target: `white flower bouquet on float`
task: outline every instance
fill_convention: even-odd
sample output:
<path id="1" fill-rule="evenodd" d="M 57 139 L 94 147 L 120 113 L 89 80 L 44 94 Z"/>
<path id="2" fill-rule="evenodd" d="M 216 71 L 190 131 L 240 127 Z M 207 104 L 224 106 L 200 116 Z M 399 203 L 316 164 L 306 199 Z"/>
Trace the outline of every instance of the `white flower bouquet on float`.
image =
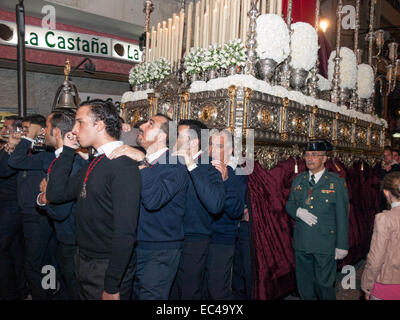
<path id="1" fill-rule="evenodd" d="M 223 48 L 221 50 L 219 57 L 219 63 L 222 69 L 227 69 L 229 75 L 235 74 L 238 68 L 244 68 L 247 57 L 245 45 L 242 40 L 238 39 L 233 39 L 224 44 Z"/>
<path id="2" fill-rule="evenodd" d="M 340 64 L 340 87 L 342 88 L 355 89 L 357 80 L 357 68 L 356 57 L 353 51 L 346 47 L 341 47 L 339 56 L 341 57 Z M 332 83 L 334 71 L 334 59 L 336 56 L 336 50 L 331 52 L 328 62 L 328 78 Z"/>
<path id="3" fill-rule="evenodd" d="M 202 48 L 194 48 L 194 47 L 185 55 L 184 60 L 184 68 L 186 69 L 186 73 L 187 73 L 192 76 L 192 81 L 198 78 L 200 74 L 205 70 L 203 70 L 205 55 L 205 50 Z"/>
<path id="4" fill-rule="evenodd" d="M 151 62 L 142 63 L 137 65 L 130 70 L 129 77 L 129 82 L 133 88 L 134 87 L 139 86 L 145 84 L 151 84 L 155 85 L 158 82 L 164 79 L 170 74 L 171 66 L 170 62 L 164 58 L 160 58 L 155 61 Z"/>
<path id="5" fill-rule="evenodd" d="M 369 99 L 371 96 L 373 92 L 374 88 L 374 72 L 371 66 L 367 64 L 361 64 L 359 65 L 358 66 L 357 87 L 357 92 L 358 96 L 362 99 Z"/>
<path id="6" fill-rule="evenodd" d="M 259 78 L 262 79 L 268 83 L 270 83 L 275 73 L 277 66 L 288 58 L 290 50 L 289 43 L 290 38 L 289 34 L 289 30 L 284 20 L 279 16 L 275 14 L 264 14 L 257 17 L 256 36 L 257 43 L 256 52 L 259 60 L 256 64 L 256 67 Z"/>

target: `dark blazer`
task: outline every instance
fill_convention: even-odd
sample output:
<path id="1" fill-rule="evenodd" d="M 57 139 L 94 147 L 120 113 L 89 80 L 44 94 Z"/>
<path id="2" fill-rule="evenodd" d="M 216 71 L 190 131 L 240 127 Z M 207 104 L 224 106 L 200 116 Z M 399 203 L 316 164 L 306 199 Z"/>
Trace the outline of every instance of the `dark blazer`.
<path id="1" fill-rule="evenodd" d="M 213 232 L 212 224 L 214 215 L 217 215 L 222 212 L 225 204 L 225 190 L 222 178 L 220 173 L 211 163 L 211 158 L 209 158 L 208 163 L 198 163 L 196 168 L 189 172 L 190 179 L 188 188 L 184 224 L 185 240 L 210 238 Z"/>

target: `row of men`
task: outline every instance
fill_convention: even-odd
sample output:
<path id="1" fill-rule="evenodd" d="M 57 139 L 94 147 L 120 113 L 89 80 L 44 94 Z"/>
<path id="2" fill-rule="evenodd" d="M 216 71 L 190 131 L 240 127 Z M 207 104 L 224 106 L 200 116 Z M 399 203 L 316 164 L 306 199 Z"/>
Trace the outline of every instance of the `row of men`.
<path id="1" fill-rule="evenodd" d="M 193 120 L 184 120 L 179 123 L 177 140 L 173 149 L 169 149 L 169 132 L 172 120 L 162 114 L 154 116 L 140 126 L 137 141 L 142 149 L 124 145 L 120 138 L 122 124 L 115 107 L 112 103 L 99 100 L 84 102 L 76 112 L 53 112 L 45 119 L 37 114 L 21 119 L 10 117 L 6 120 L 2 133 L 9 131 L 7 142 L 0 154 L 1 258 L 12 262 L 2 266 L 0 272 L 10 284 L 12 276 L 17 284 L 12 291 L 9 284 L 3 287 L 3 298 L 21 297 L 26 294 L 26 280 L 33 299 L 48 299 L 61 296 L 72 299 L 251 299 L 251 281 L 248 196 L 246 176 L 235 174 L 237 166 L 232 155 L 233 148 L 230 133 L 225 130 L 213 133 L 206 148 L 201 145 L 201 129 L 208 129 L 203 123 Z M 42 268 L 46 265 L 56 266 L 57 274 L 57 288 L 44 289 Z M 44 129 L 46 145 L 53 147 L 56 152 L 31 153 L 34 140 Z M 92 148 L 97 152 L 92 156 L 88 156 L 81 148 Z M 20 125 L 23 129 L 22 134 L 17 129 Z"/>

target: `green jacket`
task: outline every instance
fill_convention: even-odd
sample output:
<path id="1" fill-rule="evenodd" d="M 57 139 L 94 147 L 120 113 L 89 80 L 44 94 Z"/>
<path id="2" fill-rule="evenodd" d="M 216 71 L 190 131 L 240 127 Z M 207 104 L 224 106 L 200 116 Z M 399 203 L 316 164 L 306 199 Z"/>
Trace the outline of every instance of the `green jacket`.
<path id="1" fill-rule="evenodd" d="M 317 254 L 335 254 L 335 248 L 347 250 L 349 246 L 348 225 L 349 200 L 345 180 L 334 173 L 330 172 L 326 170 L 312 189 L 310 196 L 310 202 L 307 206 L 306 201 L 309 196 L 309 172 L 307 171 L 300 174 L 295 177 L 292 184 L 290 196 L 286 205 L 286 209 L 290 216 L 295 219 L 293 239 L 293 245 L 294 249 Z M 318 217 L 318 222 L 311 227 L 296 216 L 296 212 L 299 207 L 306 209 L 311 213 Z"/>

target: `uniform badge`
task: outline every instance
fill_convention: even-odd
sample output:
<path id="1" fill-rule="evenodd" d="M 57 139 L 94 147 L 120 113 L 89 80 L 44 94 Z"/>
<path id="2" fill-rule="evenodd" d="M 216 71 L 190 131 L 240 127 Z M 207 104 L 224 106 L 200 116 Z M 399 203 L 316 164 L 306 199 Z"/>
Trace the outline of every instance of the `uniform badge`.
<path id="1" fill-rule="evenodd" d="M 330 185 L 330 189 L 334 189 L 334 183 L 331 183 Z"/>
<path id="2" fill-rule="evenodd" d="M 348 183 L 344 182 L 344 187 L 347 188 L 347 184 Z"/>
<path id="3" fill-rule="evenodd" d="M 302 190 L 301 186 L 299 185 L 295 186 L 294 189 L 295 191 L 299 191 Z"/>
<path id="4" fill-rule="evenodd" d="M 321 190 L 321 194 L 322 193 L 326 194 L 335 193 L 335 190 Z"/>
<path id="5" fill-rule="evenodd" d="M 22 178 L 25 179 L 26 179 L 27 175 L 27 173 L 28 172 L 24 171 L 23 172 Z"/>

